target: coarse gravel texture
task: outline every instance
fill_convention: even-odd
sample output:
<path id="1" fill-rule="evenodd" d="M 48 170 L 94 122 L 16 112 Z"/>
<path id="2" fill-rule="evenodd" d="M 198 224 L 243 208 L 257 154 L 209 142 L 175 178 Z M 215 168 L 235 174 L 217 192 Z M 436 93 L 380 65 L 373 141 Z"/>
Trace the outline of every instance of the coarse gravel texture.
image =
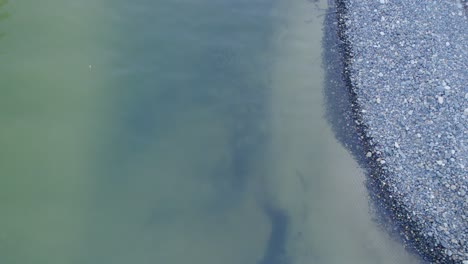
<path id="1" fill-rule="evenodd" d="M 369 175 L 368 186 L 375 204 L 382 209 L 383 220 L 387 217 L 408 248 L 417 252 L 426 261 L 433 263 L 468 263 L 468 173 L 467 169 L 468 149 L 468 25 L 465 2 L 457 0 L 335 0 L 334 11 L 337 23 L 339 43 L 343 57 L 343 80 L 349 90 L 353 118 L 362 147 L 354 149 L 363 152 L 358 158 L 365 161 Z"/>

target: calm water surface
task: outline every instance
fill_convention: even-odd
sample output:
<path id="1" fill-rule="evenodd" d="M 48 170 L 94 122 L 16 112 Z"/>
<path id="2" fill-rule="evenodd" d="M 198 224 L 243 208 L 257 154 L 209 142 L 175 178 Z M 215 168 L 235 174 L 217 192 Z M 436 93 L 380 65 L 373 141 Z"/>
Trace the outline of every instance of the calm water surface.
<path id="1" fill-rule="evenodd" d="M 91 264 L 162 263 L 239 264 L 418 263 L 398 243 L 390 239 L 372 222 L 362 174 L 350 156 L 336 141 L 323 115 L 323 71 L 321 67 L 321 32 L 326 1 L 224 0 L 152 0 L 12 1 L 0 0 L 0 263 L 87 263 Z"/>

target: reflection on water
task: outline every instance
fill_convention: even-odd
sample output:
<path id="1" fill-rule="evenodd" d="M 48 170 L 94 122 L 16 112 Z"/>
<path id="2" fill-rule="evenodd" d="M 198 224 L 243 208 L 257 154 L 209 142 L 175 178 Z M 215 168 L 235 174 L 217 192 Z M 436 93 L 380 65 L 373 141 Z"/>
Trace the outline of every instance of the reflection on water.
<path id="1" fill-rule="evenodd" d="M 322 20 L 316 7 L 325 7 L 325 1 L 217 0 L 183 1 L 162 0 L 112 1 L 103 0 L 63 1 L 56 0 L 7 2 L 0 0 L 0 7 L 5 4 L 13 11 L 4 26 L 9 35 L 0 42 L 0 75 L 0 144 L 2 148 L 0 163 L 0 214 L 0 263 L 202 263 L 206 264 L 363 263 L 416 263 L 398 244 L 388 239 L 371 221 L 361 173 L 346 151 L 336 142 L 323 115 L 321 54 Z"/>
<path id="2" fill-rule="evenodd" d="M 283 210 L 269 206 L 265 206 L 264 211 L 266 215 L 270 221 L 270 228 L 271 228 L 267 244 L 264 253 L 263 259 L 258 264 L 263 264 L 290 263 L 291 261 L 287 256 L 286 245 L 288 233 L 289 223 L 288 224 L 289 218 Z"/>

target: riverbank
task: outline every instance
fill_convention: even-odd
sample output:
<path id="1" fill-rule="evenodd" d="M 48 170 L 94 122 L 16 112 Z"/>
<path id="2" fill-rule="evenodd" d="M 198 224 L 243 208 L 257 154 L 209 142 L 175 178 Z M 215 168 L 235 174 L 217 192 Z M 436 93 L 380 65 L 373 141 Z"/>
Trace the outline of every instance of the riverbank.
<path id="1" fill-rule="evenodd" d="M 467 77 L 463 65 L 467 65 L 467 54 L 462 47 L 466 46 L 466 20 L 462 8 L 453 3 L 445 4 L 429 3 L 419 7 L 416 2 L 392 4 L 387 1 L 367 3 L 351 1 L 336 1 L 336 20 L 338 24 L 338 33 L 344 58 L 342 74 L 350 96 L 352 107 L 352 117 L 357 126 L 357 132 L 363 151 L 355 157 L 367 167 L 368 187 L 382 223 L 393 233 L 401 238 L 407 248 L 420 254 L 424 259 L 433 263 L 461 263 L 467 256 L 466 236 L 467 232 L 465 190 L 467 184 L 465 164 L 468 150 L 463 142 L 466 125 L 463 105 L 467 106 L 463 86 Z M 409 12 L 415 8 L 419 10 Z"/>
<path id="2" fill-rule="evenodd" d="M 323 32 L 322 30 L 326 1 L 315 4 L 310 1 L 280 1 L 274 10 L 276 21 L 271 50 L 271 80 L 270 127 L 271 138 L 268 152 L 267 174 L 264 186 L 270 196 L 270 202 L 288 217 L 288 226 L 284 251 L 289 263 L 359 263 L 368 264 L 417 263 L 414 258 L 403 249 L 401 245 L 392 240 L 376 226 L 369 211 L 368 198 L 364 183 L 364 175 L 350 155 L 336 140 L 324 115 L 327 102 L 324 97 L 324 84 L 327 80 L 321 64 Z M 339 107 L 332 103 L 328 106 L 334 108 Z"/>

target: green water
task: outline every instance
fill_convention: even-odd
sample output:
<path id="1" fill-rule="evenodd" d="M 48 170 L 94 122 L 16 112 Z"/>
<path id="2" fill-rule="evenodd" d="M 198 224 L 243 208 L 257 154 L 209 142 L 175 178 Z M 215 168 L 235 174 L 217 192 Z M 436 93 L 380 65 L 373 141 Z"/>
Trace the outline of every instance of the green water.
<path id="1" fill-rule="evenodd" d="M 316 4 L 312 1 L 234 0 L 167 0 L 153 1 L 149 0 L 11 1 L 0 1 L 0 263 L 90 263 L 201 263 L 205 264 L 356 263 L 416 263 L 415 259 L 378 229 L 371 220 L 362 174 L 348 154 L 335 140 L 323 116 L 321 53 L 322 16 L 326 1 Z"/>

